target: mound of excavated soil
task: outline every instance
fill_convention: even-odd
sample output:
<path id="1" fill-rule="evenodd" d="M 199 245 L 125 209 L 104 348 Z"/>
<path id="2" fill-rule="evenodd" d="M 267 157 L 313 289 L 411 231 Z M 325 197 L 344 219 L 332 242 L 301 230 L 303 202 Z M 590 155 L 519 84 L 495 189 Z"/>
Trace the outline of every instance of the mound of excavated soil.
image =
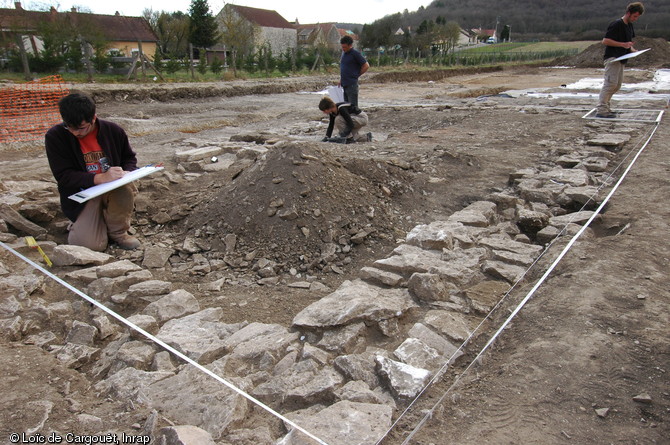
<path id="1" fill-rule="evenodd" d="M 322 270 L 326 265 L 347 265 L 347 257 L 356 245 L 380 239 L 394 240 L 405 235 L 397 229 L 403 228 L 403 214 L 395 209 L 394 198 L 410 189 L 408 173 L 396 166 L 371 160 L 340 160 L 335 155 L 342 146 L 331 144 L 325 150 L 313 145 L 290 142 L 278 147 L 272 147 L 232 181 L 221 186 L 210 182 L 205 188 L 210 196 L 200 200 L 184 223 L 188 233 L 199 232 L 215 248 L 227 253 L 226 263 L 242 267 L 256 259 L 265 258 L 273 262 L 276 273 L 293 267 L 298 271 Z M 224 245 L 234 236 L 235 248 Z"/>
<path id="2" fill-rule="evenodd" d="M 627 66 L 642 68 L 657 68 L 670 67 L 670 43 L 662 38 L 655 39 L 643 37 L 635 37 L 635 48 L 641 50 L 651 48 L 651 50 L 639 56 L 629 60 Z M 597 43 L 590 46 L 578 55 L 567 58 L 560 58 L 555 61 L 556 64 L 572 66 L 579 68 L 597 68 L 603 66 L 603 61 L 604 47 L 601 43 Z"/>

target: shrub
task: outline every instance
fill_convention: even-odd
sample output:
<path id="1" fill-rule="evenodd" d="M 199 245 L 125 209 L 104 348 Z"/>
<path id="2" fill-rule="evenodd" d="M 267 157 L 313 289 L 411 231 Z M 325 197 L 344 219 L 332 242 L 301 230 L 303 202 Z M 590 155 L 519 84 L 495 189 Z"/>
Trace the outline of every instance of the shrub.
<path id="1" fill-rule="evenodd" d="M 212 73 L 218 74 L 222 72 L 223 68 L 223 61 L 217 57 L 214 57 L 210 66 L 210 69 Z"/>
<path id="2" fill-rule="evenodd" d="M 180 70 L 182 66 L 182 64 L 180 60 L 172 58 L 169 58 L 165 65 L 165 71 L 169 74 L 173 74 Z"/>

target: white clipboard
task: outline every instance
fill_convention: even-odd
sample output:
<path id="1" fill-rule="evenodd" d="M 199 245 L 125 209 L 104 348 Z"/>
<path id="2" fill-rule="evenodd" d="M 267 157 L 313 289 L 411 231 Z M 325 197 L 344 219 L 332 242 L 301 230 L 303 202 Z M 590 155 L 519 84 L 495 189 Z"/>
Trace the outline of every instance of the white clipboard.
<path id="1" fill-rule="evenodd" d="M 342 87 L 340 86 L 328 86 L 326 90 L 328 94 L 335 103 L 341 103 L 345 101 L 344 98 L 344 91 Z"/>
<path id="2" fill-rule="evenodd" d="M 68 198 L 80 203 L 82 203 L 122 186 L 160 170 L 164 170 L 164 166 L 160 165 L 149 165 L 127 173 L 121 178 L 110 182 L 97 185 L 81 191 L 69 196 Z"/>
<path id="3" fill-rule="evenodd" d="M 646 48 L 648 49 L 641 50 L 624 55 L 608 62 L 609 63 L 619 61 L 636 57 L 650 50 L 652 48 Z"/>

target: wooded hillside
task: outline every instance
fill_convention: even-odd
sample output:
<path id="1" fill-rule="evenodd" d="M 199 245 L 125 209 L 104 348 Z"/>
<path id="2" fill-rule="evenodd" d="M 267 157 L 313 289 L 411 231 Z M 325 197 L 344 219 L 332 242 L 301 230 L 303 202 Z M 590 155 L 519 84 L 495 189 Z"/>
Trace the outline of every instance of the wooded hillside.
<path id="1" fill-rule="evenodd" d="M 498 24 L 499 33 L 505 25 L 510 25 L 512 39 L 571 40 L 596 40 L 601 39 L 608 24 L 624 14 L 628 2 L 624 0 L 443 0 L 435 0 L 429 6 L 413 11 L 399 12 L 402 26 L 416 28 L 425 20 L 436 20 L 437 16 L 457 23 L 464 29 L 478 28 L 493 29 Z M 646 11 L 635 25 L 637 34 L 647 37 L 662 37 L 670 40 L 670 1 L 649 1 L 644 3 Z"/>

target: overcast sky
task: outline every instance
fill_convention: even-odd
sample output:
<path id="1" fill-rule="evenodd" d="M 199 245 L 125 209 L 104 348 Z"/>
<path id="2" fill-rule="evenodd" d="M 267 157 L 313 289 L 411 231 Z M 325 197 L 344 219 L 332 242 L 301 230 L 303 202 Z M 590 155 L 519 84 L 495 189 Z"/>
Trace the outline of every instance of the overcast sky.
<path id="1" fill-rule="evenodd" d="M 427 6 L 432 0 L 287 0 L 283 1 L 271 0 L 237 0 L 226 2 L 222 0 L 207 0 L 211 11 L 215 16 L 227 2 L 244 6 L 275 10 L 288 21 L 293 21 L 297 18 L 299 22 L 305 24 L 321 22 L 360 23 L 370 23 L 387 15 L 402 12 L 407 9 L 411 12 L 416 10 L 421 6 Z M 22 0 L 23 9 L 38 10 L 48 10 L 51 5 L 61 12 L 69 10 L 73 5 L 98 14 L 115 14 L 116 11 L 125 16 L 140 16 L 143 10 L 150 8 L 156 11 L 163 11 L 172 12 L 177 11 L 188 12 L 191 0 L 165 0 L 159 1 L 137 0 Z M 5 8 L 14 8 L 14 0 L 0 0 L 0 5 Z"/>

